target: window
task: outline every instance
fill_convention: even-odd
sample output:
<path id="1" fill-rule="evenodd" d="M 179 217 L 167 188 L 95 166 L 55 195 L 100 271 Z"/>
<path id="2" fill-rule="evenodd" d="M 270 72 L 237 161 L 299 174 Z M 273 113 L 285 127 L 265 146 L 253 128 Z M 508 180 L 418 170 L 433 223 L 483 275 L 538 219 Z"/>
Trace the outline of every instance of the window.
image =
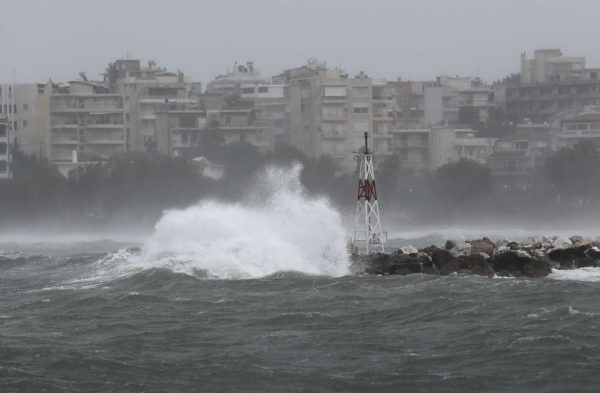
<path id="1" fill-rule="evenodd" d="M 516 142 L 516 149 L 519 150 L 527 150 L 529 146 L 529 145 L 528 141 L 519 141 L 521 142 Z"/>
<path id="2" fill-rule="evenodd" d="M 23 104 L 22 107 L 23 107 L 23 111 L 27 111 L 28 109 L 28 104 Z"/>
<path id="3" fill-rule="evenodd" d="M 7 125 L 5 124 L 0 124 L 0 137 L 6 137 L 7 133 Z"/>
<path id="4" fill-rule="evenodd" d="M 261 93 L 268 93 L 269 89 L 269 88 L 265 86 L 260 86 L 262 87 L 258 87 L 258 92 Z"/>
<path id="5" fill-rule="evenodd" d="M 360 114 L 364 114 L 368 113 L 368 106 L 356 106 L 354 107 L 353 108 L 353 113 L 357 114 L 362 113 Z"/>
<path id="6" fill-rule="evenodd" d="M 0 173 L 4 173 L 8 172 L 8 162 L 5 160 L 0 160 Z"/>
<path id="7" fill-rule="evenodd" d="M 7 144 L 5 143 L 0 143 L 0 155 L 6 155 L 7 153 Z"/>
<path id="8" fill-rule="evenodd" d="M 28 120 L 23 120 L 22 124 L 23 128 L 27 128 L 28 126 Z"/>
<path id="9" fill-rule="evenodd" d="M 251 94 L 255 92 L 255 91 L 254 87 L 244 87 L 246 88 L 242 88 L 242 93 L 245 94 Z"/>

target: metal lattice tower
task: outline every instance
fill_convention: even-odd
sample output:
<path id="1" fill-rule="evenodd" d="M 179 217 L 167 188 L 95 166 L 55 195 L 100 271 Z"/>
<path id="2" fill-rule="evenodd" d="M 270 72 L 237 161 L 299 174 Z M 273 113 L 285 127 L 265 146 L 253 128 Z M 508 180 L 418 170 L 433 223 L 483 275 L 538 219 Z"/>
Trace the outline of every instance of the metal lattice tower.
<path id="1" fill-rule="evenodd" d="M 365 148 L 364 153 L 357 153 L 356 157 L 359 163 L 359 171 L 358 194 L 355 222 L 354 246 L 359 250 L 364 249 L 367 254 L 378 251 L 385 252 L 386 233 L 382 231 L 379 209 L 378 204 L 373 162 L 373 155 L 368 152 L 368 133 L 364 132 L 365 144 Z"/>

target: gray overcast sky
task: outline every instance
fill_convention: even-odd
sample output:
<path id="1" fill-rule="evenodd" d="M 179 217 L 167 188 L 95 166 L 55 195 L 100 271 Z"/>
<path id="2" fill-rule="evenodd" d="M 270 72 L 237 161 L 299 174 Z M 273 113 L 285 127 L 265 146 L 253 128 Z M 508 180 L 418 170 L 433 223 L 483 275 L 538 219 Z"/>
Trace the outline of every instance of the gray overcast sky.
<path id="1" fill-rule="evenodd" d="M 10 81 L 15 67 L 17 82 L 62 81 L 77 79 L 79 71 L 86 71 L 91 79 L 103 71 L 108 62 L 127 55 L 147 61 L 151 59 L 173 70 L 180 69 L 204 84 L 236 61 L 252 60 L 265 75 L 277 74 L 282 69 L 303 65 L 308 57 L 316 57 L 332 66 L 340 65 L 352 74 L 363 69 L 374 77 L 413 79 L 430 79 L 442 73 L 480 76 L 489 81 L 519 70 L 519 53 L 542 47 L 560 47 L 565 55 L 586 55 L 588 66 L 600 66 L 600 55 L 596 47 L 600 34 L 600 0 L 495 0 L 361 0 L 172 0 L 166 1 L 144 0 L 0 0 L 0 81 Z"/>

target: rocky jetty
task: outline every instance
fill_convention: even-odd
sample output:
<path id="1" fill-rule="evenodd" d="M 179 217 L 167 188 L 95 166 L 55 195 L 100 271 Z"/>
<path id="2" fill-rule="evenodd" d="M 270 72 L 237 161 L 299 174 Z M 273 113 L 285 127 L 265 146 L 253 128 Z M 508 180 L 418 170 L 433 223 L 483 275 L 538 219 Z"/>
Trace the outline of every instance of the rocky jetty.
<path id="1" fill-rule="evenodd" d="M 566 238 L 556 236 L 533 238 L 521 243 L 505 240 L 493 241 L 486 237 L 460 243 L 448 239 L 443 248 L 433 245 L 420 249 L 408 245 L 389 253 L 375 253 L 367 255 L 352 254 L 353 271 L 358 274 L 393 275 L 404 275 L 416 273 L 446 275 L 455 274 L 467 274 L 491 277 L 495 276 L 512 277 L 528 277 L 535 278 L 547 276 L 554 269 L 574 269 L 584 267 L 600 267 L 600 240 L 592 240 L 577 236 Z"/>

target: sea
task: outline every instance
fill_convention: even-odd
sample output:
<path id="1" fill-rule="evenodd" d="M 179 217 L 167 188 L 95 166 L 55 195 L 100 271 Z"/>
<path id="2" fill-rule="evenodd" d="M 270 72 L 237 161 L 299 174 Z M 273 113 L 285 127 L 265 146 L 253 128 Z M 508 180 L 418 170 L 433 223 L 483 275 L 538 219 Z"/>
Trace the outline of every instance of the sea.
<path id="1" fill-rule="evenodd" d="M 554 272 L 544 279 L 494 278 L 460 275 L 359 276 L 351 274 L 346 250 L 347 234 L 341 215 L 324 199 L 307 197 L 294 179 L 276 171 L 271 176 L 283 184 L 271 195 L 234 205 L 205 201 L 186 209 L 166 211 L 151 233 L 134 238 L 59 233 L 36 235 L 25 233 L 0 236 L 0 392 L 539 392 L 600 392 L 600 269 L 592 268 Z M 471 236 L 454 228 L 452 233 L 415 232 L 396 242 L 439 243 L 448 236 Z M 523 234 L 518 229 L 495 235 Z"/>

